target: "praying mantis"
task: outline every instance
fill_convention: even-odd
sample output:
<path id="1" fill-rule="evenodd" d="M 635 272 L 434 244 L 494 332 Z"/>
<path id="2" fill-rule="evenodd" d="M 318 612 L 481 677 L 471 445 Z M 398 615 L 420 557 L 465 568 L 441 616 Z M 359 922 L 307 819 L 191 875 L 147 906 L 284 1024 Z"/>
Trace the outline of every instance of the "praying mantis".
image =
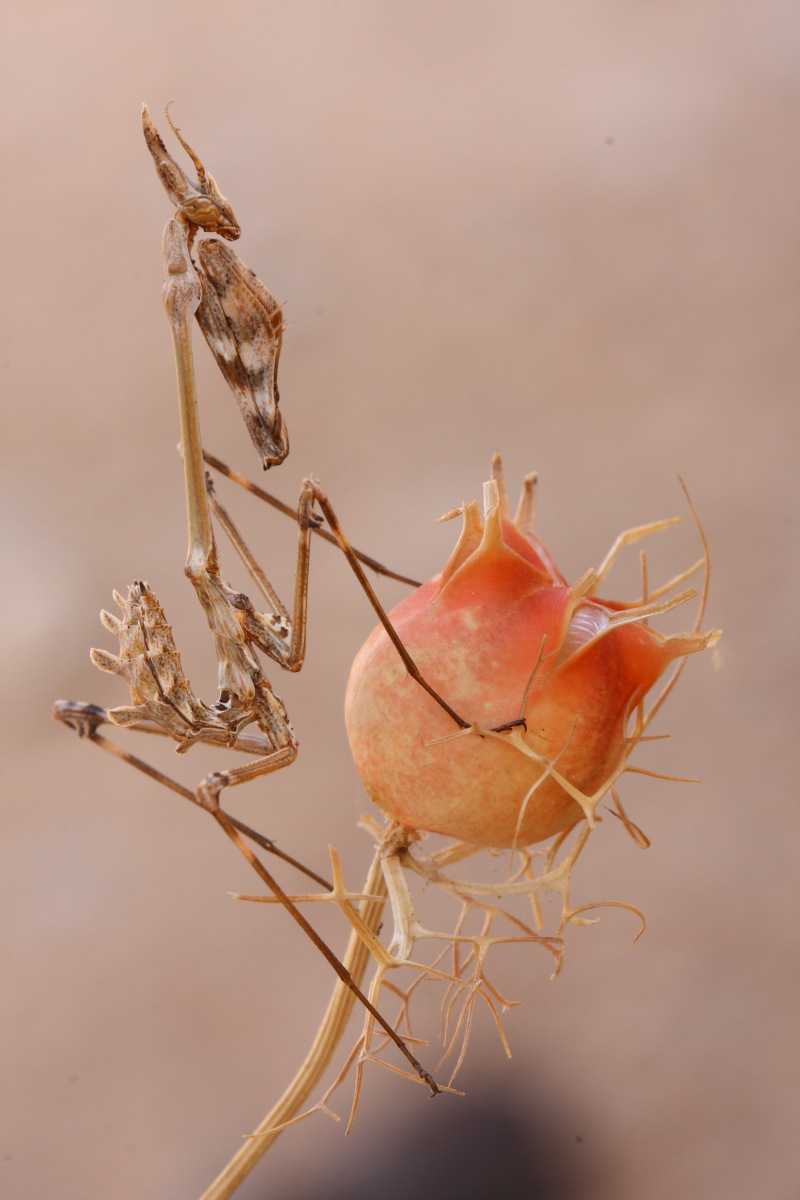
<path id="1" fill-rule="evenodd" d="M 185 568 L 212 635 L 219 676 L 218 700 L 207 704 L 191 690 L 160 603 L 147 583 L 135 581 L 124 597 L 114 592 L 122 617 L 102 613 L 102 623 L 119 641 L 119 654 L 92 650 L 94 665 L 125 680 L 132 703 L 111 709 L 81 702 L 57 701 L 54 716 L 78 734 L 208 812 L 267 886 L 271 895 L 240 898 L 282 904 L 339 976 L 318 1037 L 297 1077 L 203 1200 L 228 1197 L 282 1128 L 292 1120 L 329 1061 L 356 998 L 366 1010 L 364 1031 L 338 1079 L 356 1062 L 356 1109 L 363 1062 L 381 1061 L 371 1049 L 376 1024 L 434 1095 L 443 1089 L 412 1053 L 407 1009 L 411 993 L 423 979 L 444 984 L 445 1057 L 460 1043 L 456 1072 L 463 1060 L 477 997 L 487 1003 L 508 1052 L 497 1009 L 510 1006 L 484 974 L 485 954 L 497 942 L 541 943 L 560 965 L 562 929 L 595 905 L 569 906 L 569 875 L 594 825 L 597 805 L 610 790 L 618 817 L 641 846 L 647 841 L 621 808 L 614 786 L 635 746 L 676 681 L 687 655 L 715 644 L 717 632 L 699 633 L 708 583 L 708 549 L 689 570 L 652 592 L 643 560 L 641 602 L 604 602 L 595 594 L 621 548 L 674 523 L 673 519 L 640 526 L 622 533 L 599 567 L 569 586 L 533 531 L 534 475 L 526 478 L 517 515 L 511 518 L 499 454 L 485 489 L 485 526 L 473 504 L 452 511 L 465 519 L 461 538 L 442 575 L 423 587 L 352 548 L 318 479 L 304 478 L 295 512 L 209 454 L 202 445 L 191 335 L 195 319 L 238 406 L 263 468 L 279 467 L 290 449 L 277 383 L 284 327 L 281 306 L 229 246 L 241 233 L 234 211 L 193 149 L 169 121 L 198 178 L 190 178 L 171 156 L 144 106 L 142 116 L 146 146 L 175 212 L 165 227 L 162 245 L 166 278 L 163 293 L 176 367 L 188 532 Z M 498 753 L 498 776 L 510 757 L 526 777 L 512 835 L 474 837 L 434 821 L 404 819 L 376 785 L 371 795 L 390 817 L 386 825 L 365 821 L 378 846 L 362 892 L 347 891 L 333 850 L 331 884 L 226 811 L 221 802 L 226 790 L 263 778 L 293 763 L 299 747 L 285 707 L 267 677 L 258 654 L 292 673 L 304 662 L 311 545 L 314 535 L 338 544 L 377 616 L 394 668 L 428 707 L 420 727 L 437 731 L 416 736 L 405 762 L 416 756 L 436 773 L 438 747 L 478 754 Z M 441 592 L 479 560 L 489 562 L 492 587 L 513 560 L 511 576 L 531 575 L 531 596 L 559 602 L 561 617 L 509 657 L 521 673 L 512 708 L 490 719 L 459 711 L 445 685 L 434 686 L 422 672 L 364 573 L 364 566 L 418 589 L 416 596 Z M 563 716 L 563 696 L 547 700 L 548 686 L 599 655 L 605 688 L 612 647 L 630 634 L 635 659 L 661 654 L 648 682 L 632 687 L 620 703 L 601 768 L 580 785 L 562 773 L 586 716 L 580 706 Z M 215 492 L 207 465 L 294 518 L 297 530 L 295 586 L 291 611 L 284 605 Z M 105 724 L 171 738 L 182 755 L 199 742 L 249 755 L 246 765 L 213 771 L 190 789 L 112 742 L 99 731 Z M 692 589 L 664 601 L 660 598 L 703 566 L 707 575 L 693 632 L 666 638 L 648 629 L 648 621 L 696 594 Z M 520 863 L 504 883 L 456 881 L 444 869 L 484 847 L 509 847 Z M 453 931 L 435 933 L 417 920 L 406 874 L 438 887 L 462 906 Z M 342 960 L 322 941 L 297 905 L 319 899 L 335 903 L 351 926 L 350 942 Z M 264 613 L 222 577 L 213 524 L 217 522 L 268 605 Z M 286 892 L 249 843 L 276 855 L 320 885 L 323 894 L 292 896 Z M 546 833 L 517 840 L 524 813 L 551 789 L 568 806 Z M 562 912 L 556 937 L 542 936 L 539 896 L 547 891 L 561 896 Z M 463 839 L 433 855 L 415 853 L 420 830 Z M 645 693 L 674 658 L 676 670 L 647 714 L 643 706 Z M 396 928 L 388 949 L 376 937 L 382 907 L 388 897 Z M 520 896 L 530 902 L 535 929 L 497 904 Z M 384 986 L 400 999 L 400 1016 L 390 1023 L 376 1007 Z M 431 963 L 416 961 L 414 946 L 423 939 L 446 945 Z M 405 991 L 386 982 L 398 968 L 410 968 L 415 979 Z M 557 746 L 543 715 L 556 708 L 564 736 Z M 359 986 L 370 958 L 376 966 L 368 996 Z M 501 918 L 512 923 L 512 936 L 500 937 L 490 931 Z M 527 851 L 526 844 L 557 834 L 546 850 Z M 577 841 L 559 862 L 565 839 L 577 829 Z M 477 933 L 467 931 L 467 919 L 477 912 L 481 923 Z M 449 971 L 439 964 L 449 949 L 453 960 Z M 455 785 L 466 791 L 477 772 Z M 464 700 L 478 706 L 481 689 Z M 369 734 L 365 759 L 377 739 Z M 464 659 L 479 657 L 467 646 Z"/>
<path id="2" fill-rule="evenodd" d="M 202 450 L 191 336 L 195 317 L 240 408 L 250 437 L 266 469 L 280 464 L 288 453 L 288 436 L 279 405 L 277 374 L 283 331 L 282 310 L 267 289 L 226 244 L 241 235 L 232 208 L 196 154 L 173 125 L 172 129 L 197 170 L 197 181 L 189 178 L 167 151 L 145 105 L 142 114 L 144 136 L 159 177 L 177 211 L 165 227 L 162 244 L 166 279 L 162 297 L 172 336 L 176 368 L 189 542 L 184 572 L 193 585 L 212 635 L 219 669 L 219 697 L 209 705 L 192 692 L 160 604 L 147 582 L 135 581 L 124 596 L 113 593 L 123 616 L 101 613 L 103 625 L 120 640 L 120 655 L 93 649 L 91 659 L 100 670 L 121 676 L 131 691 L 132 704 L 108 710 L 92 704 L 58 700 L 53 716 L 91 741 L 209 812 L 279 900 L 294 918 L 435 1094 L 439 1087 L 354 982 L 352 977 L 246 843 L 245 836 L 328 888 L 326 881 L 224 810 L 219 801 L 223 791 L 270 774 L 294 762 L 299 747 L 282 700 L 271 687 L 257 656 L 258 650 L 287 671 L 298 671 L 304 662 L 311 532 L 337 540 L 415 677 L 432 695 L 389 623 L 359 563 L 407 583 L 415 583 L 352 549 L 323 490 L 312 477 L 303 481 L 296 515 L 298 542 L 293 612 L 285 607 L 214 492 L 205 468 L 207 460 L 241 483 L 243 478 Z M 215 771 L 190 790 L 102 736 L 98 729 L 105 723 L 171 737 L 182 754 L 200 742 L 258 756 L 244 766 Z M 221 576 L 211 516 L 212 511 L 270 606 L 268 612 L 257 612 L 249 598 Z M 313 509 L 317 503 L 334 533 L 327 535 Z M 249 489 L 284 508 L 252 484 Z M 362 894 L 348 895 L 343 904 L 362 899 Z M 243 732 L 254 723 L 259 733 Z M 198 234 L 218 235 L 198 240 Z"/>

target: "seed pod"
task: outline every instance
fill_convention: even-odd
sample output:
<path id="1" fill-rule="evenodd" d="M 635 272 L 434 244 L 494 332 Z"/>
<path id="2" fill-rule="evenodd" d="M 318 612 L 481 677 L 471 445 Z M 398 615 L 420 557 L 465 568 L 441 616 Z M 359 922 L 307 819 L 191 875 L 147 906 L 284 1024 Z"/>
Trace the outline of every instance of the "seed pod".
<path id="1" fill-rule="evenodd" d="M 510 520 L 498 458 L 493 481 L 485 486 L 485 524 L 474 501 L 464 507 L 462 534 L 443 572 L 408 596 L 389 617 L 426 681 L 471 727 L 459 732 L 443 709 L 411 679 L 382 627 L 376 628 L 358 654 L 351 670 L 345 705 L 347 729 L 356 766 L 370 798 L 406 829 L 434 832 L 488 847 L 525 846 L 552 837 L 585 816 L 591 821 L 598 801 L 621 771 L 632 746 L 627 727 L 632 714 L 668 666 L 682 656 L 705 648 L 719 637 L 716 632 L 663 636 L 643 622 L 695 593 L 690 592 L 660 605 L 603 601 L 593 594 L 599 578 L 593 570 L 570 586 L 532 530 L 532 482 L 529 478 L 517 516 Z M 525 723 L 498 731 L 523 717 Z"/>

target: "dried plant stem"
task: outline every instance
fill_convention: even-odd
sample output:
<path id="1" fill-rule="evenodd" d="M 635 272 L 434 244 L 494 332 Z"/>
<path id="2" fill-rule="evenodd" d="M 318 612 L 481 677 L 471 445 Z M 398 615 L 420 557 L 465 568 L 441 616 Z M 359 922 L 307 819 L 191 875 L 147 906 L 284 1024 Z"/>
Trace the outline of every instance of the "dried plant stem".
<path id="1" fill-rule="evenodd" d="M 335 985 L 326 1011 L 306 1058 L 283 1094 L 261 1123 L 202 1196 L 200 1200 L 225 1200 L 232 1195 L 277 1138 L 284 1127 L 298 1112 L 323 1075 L 344 1033 L 352 1011 L 355 998 L 354 993 L 340 980 Z M 360 935 L 353 929 L 343 962 L 355 983 L 360 986 L 369 960 L 369 951 Z M 387 894 L 380 853 L 376 853 L 363 889 L 365 894 L 383 898 Z M 359 908 L 360 916 L 370 932 L 377 932 L 384 906 L 377 900 L 361 901 Z"/>

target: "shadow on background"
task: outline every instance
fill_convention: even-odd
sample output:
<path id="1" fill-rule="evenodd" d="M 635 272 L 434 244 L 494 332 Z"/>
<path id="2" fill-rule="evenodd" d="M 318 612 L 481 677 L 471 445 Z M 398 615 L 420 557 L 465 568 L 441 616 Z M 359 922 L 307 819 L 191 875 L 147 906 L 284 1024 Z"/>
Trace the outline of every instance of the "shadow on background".
<path id="1" fill-rule="evenodd" d="M 470 1094 L 453 1101 L 443 1096 L 447 1108 L 386 1129 L 382 1138 L 376 1138 L 370 1161 L 361 1160 L 361 1170 L 334 1169 L 324 1183 L 327 1200 L 404 1200 L 412 1193 L 416 1200 L 444 1200 L 485 1200 L 489 1198 L 523 1200 L 572 1200 L 583 1193 L 589 1171 L 595 1180 L 605 1168 L 594 1148 L 584 1142 L 580 1113 L 570 1114 L 563 1106 L 503 1089 L 503 1094 L 488 1100 L 489 1093 L 500 1089 L 487 1080 L 470 1086 Z M 317 1200 L 319 1187 L 295 1194 L 291 1200 Z"/>

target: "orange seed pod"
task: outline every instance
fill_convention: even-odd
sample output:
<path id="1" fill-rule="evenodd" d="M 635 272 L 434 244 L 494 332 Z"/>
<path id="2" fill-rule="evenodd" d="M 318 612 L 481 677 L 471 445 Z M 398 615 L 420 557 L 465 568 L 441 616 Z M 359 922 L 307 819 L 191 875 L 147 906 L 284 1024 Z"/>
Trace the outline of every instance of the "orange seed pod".
<path id="1" fill-rule="evenodd" d="M 690 591 L 665 603 L 613 603 L 593 595 L 600 579 L 593 570 L 569 586 L 533 530 L 533 476 L 527 480 L 518 514 L 510 520 L 498 455 L 493 480 L 485 486 L 485 524 L 474 501 L 463 508 L 463 532 L 443 572 L 410 595 L 394 609 L 389 618 L 425 679 L 471 726 L 459 732 L 450 717 L 409 675 L 381 625 L 373 632 L 353 662 L 345 703 L 347 730 L 355 763 L 369 797 L 406 829 L 438 833 L 487 847 L 521 847 L 547 839 L 587 816 L 591 824 L 596 805 L 621 772 L 637 735 L 628 736 L 629 719 L 669 664 L 716 641 L 717 632 L 662 636 L 644 621 L 694 594 Z"/>

